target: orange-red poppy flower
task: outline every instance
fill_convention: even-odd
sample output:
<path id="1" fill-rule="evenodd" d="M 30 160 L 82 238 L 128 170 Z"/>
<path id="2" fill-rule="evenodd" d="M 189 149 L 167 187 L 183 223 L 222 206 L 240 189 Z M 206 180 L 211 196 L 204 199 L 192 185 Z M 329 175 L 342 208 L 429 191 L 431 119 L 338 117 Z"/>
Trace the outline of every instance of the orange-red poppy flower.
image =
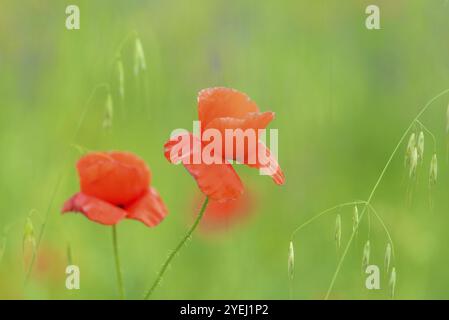
<path id="1" fill-rule="evenodd" d="M 90 220 L 106 225 L 113 225 L 125 218 L 138 220 L 150 227 L 156 226 L 164 219 L 168 212 L 161 198 L 154 187 L 150 187 L 151 173 L 144 161 L 133 154 L 128 152 L 93 152 L 82 157 L 77 163 L 77 169 L 80 181 L 80 191 L 66 201 L 62 209 L 62 213 L 71 212 L 81 212 Z"/>
<path id="2" fill-rule="evenodd" d="M 202 192 L 212 200 L 221 201 L 236 199 L 243 193 L 243 186 L 239 177 L 228 160 L 234 160 L 254 168 L 263 169 L 269 169 L 268 173 L 273 179 L 276 184 L 281 185 L 286 181 L 284 175 L 276 160 L 264 143 L 257 138 L 255 145 L 249 145 L 248 140 L 244 140 L 243 154 L 236 153 L 236 137 L 233 138 L 233 148 L 228 150 L 223 142 L 219 149 L 212 152 L 214 157 L 221 161 L 209 163 L 202 160 L 202 149 L 215 141 L 204 141 L 203 133 L 210 128 L 222 137 L 226 137 L 226 129 L 243 130 L 252 129 L 256 131 L 265 128 L 274 118 L 274 112 L 260 112 L 256 104 L 250 100 L 247 95 L 232 89 L 219 87 L 201 90 L 198 96 L 198 111 L 201 128 L 201 138 L 191 133 L 182 133 L 171 137 L 164 147 L 165 157 L 172 163 L 182 162 L 185 167 L 194 178 Z M 260 158 L 262 154 L 265 161 Z M 248 161 L 253 158 L 256 161 Z M 194 159 L 201 159 L 199 162 Z"/>

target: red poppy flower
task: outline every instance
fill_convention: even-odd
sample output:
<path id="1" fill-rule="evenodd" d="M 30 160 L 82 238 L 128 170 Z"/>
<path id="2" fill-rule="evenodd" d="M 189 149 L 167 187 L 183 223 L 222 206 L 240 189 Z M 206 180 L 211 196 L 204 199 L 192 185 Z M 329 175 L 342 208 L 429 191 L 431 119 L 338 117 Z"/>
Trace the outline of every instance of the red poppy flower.
<path id="1" fill-rule="evenodd" d="M 153 187 L 149 187 L 151 178 L 150 172 L 144 161 L 132 153 L 124 152 L 94 152 L 83 156 L 77 163 L 77 169 L 80 181 L 80 191 L 66 201 L 62 209 L 62 213 L 71 212 L 81 212 L 90 220 L 106 225 L 113 225 L 125 218 L 138 220 L 150 227 L 156 226 L 164 219 L 168 212 L 160 196 Z"/>
<path id="2" fill-rule="evenodd" d="M 206 141 L 190 133 L 182 133 L 170 138 L 164 147 L 165 157 L 172 163 L 182 162 L 185 167 L 194 178 L 202 192 L 208 196 L 211 200 L 224 201 L 238 198 L 243 193 L 243 186 L 239 177 L 228 160 L 236 160 L 251 167 L 266 170 L 276 184 L 281 185 L 285 182 L 285 177 L 276 160 L 264 143 L 257 138 L 254 146 L 249 145 L 249 139 L 244 140 L 243 154 L 236 153 L 236 137 L 233 138 L 233 149 L 227 150 L 222 142 L 220 149 L 212 152 L 214 158 L 219 158 L 220 162 L 207 163 L 202 160 L 202 150 L 215 141 Z M 234 130 L 239 129 L 243 130 L 252 129 L 256 131 L 265 128 L 274 118 L 274 112 L 260 112 L 256 104 L 250 100 L 248 96 L 233 89 L 219 87 L 201 90 L 198 96 L 198 111 L 202 137 L 205 130 L 212 129 L 222 137 L 226 137 L 225 130 L 230 129 Z"/>

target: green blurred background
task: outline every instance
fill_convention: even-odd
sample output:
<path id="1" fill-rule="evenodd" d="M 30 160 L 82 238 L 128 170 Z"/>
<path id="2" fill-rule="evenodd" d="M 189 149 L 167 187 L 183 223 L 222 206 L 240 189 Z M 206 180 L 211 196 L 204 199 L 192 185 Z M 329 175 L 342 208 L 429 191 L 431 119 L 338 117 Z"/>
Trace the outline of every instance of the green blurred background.
<path id="1" fill-rule="evenodd" d="M 237 167 L 244 183 L 257 200 L 253 215 L 228 231 L 205 236 L 198 231 L 174 262 L 152 298 L 165 299 L 321 299 L 325 295 L 343 248 L 336 250 L 334 239 L 335 213 L 321 219 L 303 230 L 295 239 L 295 278 L 290 284 L 287 273 L 287 255 L 291 231 L 319 211 L 342 202 L 366 199 L 397 141 L 421 107 L 435 95 L 449 87 L 449 2 L 444 0 L 346 1 L 196 1 L 97 0 L 93 1 L 5 0 L 0 3 L 0 222 L 4 252 L 0 265 L 0 298 L 81 299 L 108 299 L 117 297 L 110 228 L 89 221 L 81 215 L 59 215 L 61 204 L 79 188 L 74 164 L 80 155 L 73 143 L 91 150 L 129 150 L 143 157 L 152 169 L 154 182 L 171 212 L 159 227 L 150 229 L 135 221 L 122 221 L 118 229 L 127 298 L 140 299 L 168 254 L 186 232 L 192 217 L 191 202 L 198 192 L 195 182 L 182 167 L 170 165 L 163 156 L 163 145 L 173 128 L 191 128 L 196 117 L 196 94 L 202 88 L 225 85 L 247 93 L 264 110 L 276 111 L 276 119 L 269 127 L 279 129 L 279 161 L 286 175 L 286 185 L 279 187 L 255 170 Z M 388 227 L 396 247 L 396 299 L 449 298 L 448 167 L 446 125 L 446 111 L 449 95 L 443 96 L 421 119 L 436 136 L 439 161 L 439 182 L 430 194 L 434 207 L 429 206 L 428 169 L 433 147 L 430 136 L 426 134 L 426 154 L 416 182 L 409 181 L 403 159 L 406 146 L 402 146 L 372 201 Z M 388 276 L 382 271 L 381 290 L 367 291 L 361 265 L 363 246 L 368 237 L 366 216 L 358 236 L 352 245 L 330 296 L 337 299 L 381 299 L 389 297 Z M 31 210 L 36 234 L 48 213 L 48 221 L 31 279 L 24 289 L 23 225 Z M 371 262 L 383 268 L 387 238 L 380 224 L 371 218 Z M 66 246 L 70 245 L 74 262 L 81 268 L 81 290 L 65 289 Z M 148 63 L 145 75 L 134 77 L 133 32 L 139 33 Z M 115 104 L 112 130 L 102 130 L 107 91 L 97 84 L 109 82 Z M 381 31 L 365 29 L 365 7 L 371 3 L 381 6 Z M 81 30 L 70 31 L 65 28 L 65 7 L 71 3 L 81 7 Z M 114 63 L 120 43 L 125 69 L 125 100 L 119 98 Z M 344 247 L 352 232 L 352 208 L 341 210 Z M 89 109 L 76 137 L 74 133 L 90 95 Z"/>

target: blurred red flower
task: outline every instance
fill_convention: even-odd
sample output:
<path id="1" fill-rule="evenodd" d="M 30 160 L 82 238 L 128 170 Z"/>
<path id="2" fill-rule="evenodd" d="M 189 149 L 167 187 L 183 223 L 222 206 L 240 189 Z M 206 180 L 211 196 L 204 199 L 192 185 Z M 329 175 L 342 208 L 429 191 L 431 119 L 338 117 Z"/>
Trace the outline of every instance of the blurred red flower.
<path id="1" fill-rule="evenodd" d="M 255 202 L 252 196 L 246 191 L 242 196 L 234 200 L 217 201 L 211 200 L 209 201 L 200 224 L 200 228 L 204 232 L 225 231 L 232 227 L 237 223 L 248 217 L 253 211 L 254 204 Z M 204 200 L 202 195 L 194 198 L 194 203 L 192 212 L 196 215 L 199 210 Z"/>
<path id="2" fill-rule="evenodd" d="M 129 152 L 93 152 L 82 157 L 77 163 L 77 169 L 80 181 L 80 191 L 66 201 L 62 209 L 62 213 L 71 212 L 81 212 L 90 220 L 106 225 L 115 225 L 124 218 L 133 219 L 140 221 L 149 227 L 153 227 L 157 225 L 164 219 L 168 212 L 161 198 L 154 187 L 149 187 L 151 178 L 150 170 L 142 159 Z"/>
<path id="3" fill-rule="evenodd" d="M 243 192 L 243 186 L 241 180 L 228 160 L 236 160 L 251 167 L 260 169 L 269 168 L 271 176 L 276 184 L 281 185 L 285 182 L 285 177 L 279 165 L 263 142 L 258 140 L 255 146 L 247 147 L 249 142 L 245 141 L 243 158 L 237 158 L 235 140 L 233 150 L 225 150 L 225 143 L 219 153 L 214 153 L 214 156 L 219 157 L 222 163 L 207 163 L 203 161 L 194 161 L 201 157 L 201 149 L 214 141 L 206 142 L 191 133 L 182 133 L 171 138 L 164 146 L 165 157 L 172 163 L 181 161 L 190 174 L 194 177 L 201 191 L 213 201 L 223 201 L 237 199 Z M 274 112 L 260 112 L 256 104 L 250 100 L 247 95 L 232 89 L 219 87 L 201 90 L 198 96 L 198 111 L 202 132 L 209 129 L 213 129 L 225 137 L 225 130 L 230 129 L 234 130 L 239 129 L 243 130 L 252 129 L 256 130 L 263 129 L 274 119 Z M 255 154 L 264 154 L 269 162 L 263 164 L 260 158 L 256 156 L 256 163 L 247 160 Z"/>

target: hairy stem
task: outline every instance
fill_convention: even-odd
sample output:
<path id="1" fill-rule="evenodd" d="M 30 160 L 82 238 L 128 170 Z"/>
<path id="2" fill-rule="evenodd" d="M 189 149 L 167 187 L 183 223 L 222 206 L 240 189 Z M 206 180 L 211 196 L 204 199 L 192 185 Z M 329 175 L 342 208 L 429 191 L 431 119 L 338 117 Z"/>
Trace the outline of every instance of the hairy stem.
<path id="1" fill-rule="evenodd" d="M 144 297 L 145 300 L 148 300 L 156 288 L 162 280 L 163 276 L 174 257 L 175 257 L 189 239 L 194 231 L 197 227 L 203 216 L 209 200 L 207 196 L 197 217 L 192 226 L 187 233 L 176 247 L 170 254 L 159 272 L 156 279 L 153 284 Z"/>

